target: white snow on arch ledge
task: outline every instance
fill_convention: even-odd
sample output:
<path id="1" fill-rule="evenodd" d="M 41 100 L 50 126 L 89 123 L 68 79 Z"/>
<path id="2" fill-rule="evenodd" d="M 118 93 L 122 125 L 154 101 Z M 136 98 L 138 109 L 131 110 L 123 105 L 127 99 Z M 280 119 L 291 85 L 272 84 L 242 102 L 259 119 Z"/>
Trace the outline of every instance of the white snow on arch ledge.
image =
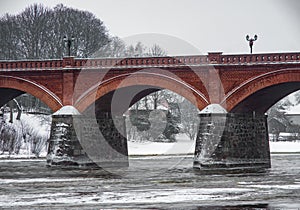
<path id="1" fill-rule="evenodd" d="M 227 112 L 221 105 L 217 104 L 211 104 L 209 105 L 199 112 L 200 114 L 209 113 L 227 113 Z"/>
<path id="2" fill-rule="evenodd" d="M 54 113 L 53 114 L 54 116 L 59 115 L 80 115 L 80 113 L 74 106 L 68 105 L 66 106 L 64 106 L 60 109 Z"/>

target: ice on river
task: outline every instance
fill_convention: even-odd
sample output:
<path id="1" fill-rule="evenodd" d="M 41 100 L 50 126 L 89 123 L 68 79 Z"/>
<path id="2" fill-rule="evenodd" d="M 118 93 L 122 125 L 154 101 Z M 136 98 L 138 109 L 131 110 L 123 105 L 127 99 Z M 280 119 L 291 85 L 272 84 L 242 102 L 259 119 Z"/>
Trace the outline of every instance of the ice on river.
<path id="1" fill-rule="evenodd" d="M 184 159 L 177 156 L 172 158 L 182 159 L 173 168 L 168 168 L 168 158 L 132 157 L 133 161 L 141 163 L 126 169 L 128 173 L 123 176 L 104 174 L 99 170 L 64 170 L 45 167 L 43 160 L 31 162 L 11 162 L 0 160 L 0 179 L 1 185 L 0 192 L 0 204 L 1 208 L 16 209 L 128 209 L 197 209 L 201 207 L 206 209 L 299 209 L 300 177 L 299 154 L 288 155 L 272 155 L 272 168 L 265 173 L 243 174 L 224 174 L 210 175 L 198 174 L 191 168 L 192 156 Z M 154 170 L 159 171 L 153 176 L 146 176 Z"/>

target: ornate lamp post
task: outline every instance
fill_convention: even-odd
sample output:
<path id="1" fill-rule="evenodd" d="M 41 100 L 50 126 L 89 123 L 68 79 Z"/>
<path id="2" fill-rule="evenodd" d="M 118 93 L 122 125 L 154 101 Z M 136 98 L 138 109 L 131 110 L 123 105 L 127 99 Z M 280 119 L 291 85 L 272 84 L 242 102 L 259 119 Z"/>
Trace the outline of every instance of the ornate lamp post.
<path id="1" fill-rule="evenodd" d="M 251 55 L 252 53 L 252 48 L 255 40 L 256 41 L 258 37 L 259 36 L 255 35 L 254 38 L 250 38 L 248 34 L 246 37 L 246 40 L 249 41 L 250 51 Z"/>
<path id="2" fill-rule="evenodd" d="M 64 36 L 64 39 L 63 39 L 66 44 L 67 44 L 67 50 L 69 58 L 71 55 L 71 50 L 72 42 L 74 42 L 75 38 L 73 36 L 70 38 L 69 38 L 66 36 Z"/>

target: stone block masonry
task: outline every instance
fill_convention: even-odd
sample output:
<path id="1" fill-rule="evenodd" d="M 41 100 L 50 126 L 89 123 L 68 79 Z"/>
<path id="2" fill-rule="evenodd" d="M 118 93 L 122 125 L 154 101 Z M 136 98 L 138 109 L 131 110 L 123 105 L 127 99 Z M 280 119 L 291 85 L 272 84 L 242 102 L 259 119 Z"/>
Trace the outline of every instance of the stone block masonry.
<path id="1" fill-rule="evenodd" d="M 47 159 L 47 166 L 85 166 L 96 165 L 88 157 L 84 151 L 81 145 L 77 136 L 76 130 L 74 127 L 74 120 L 79 116 L 69 115 L 52 115 L 52 122 L 49 141 Z"/>
<path id="2" fill-rule="evenodd" d="M 125 122 L 124 117 L 113 117 L 108 113 L 103 113 L 101 117 L 97 119 L 80 115 L 53 115 L 47 158 L 47 166 L 69 166 L 82 167 L 89 166 L 106 168 L 104 167 L 121 167 L 128 166 L 128 157 L 127 140 L 123 134 L 126 133 Z"/>
<path id="3" fill-rule="evenodd" d="M 256 169 L 268 168 L 271 167 L 267 125 L 267 116 L 263 114 L 250 114 L 228 113 L 216 114 L 218 113 L 205 113 L 200 115 L 200 123 L 196 142 L 194 162 L 194 168 L 207 169 Z"/>
<path id="4" fill-rule="evenodd" d="M 108 112 L 104 112 L 97 116 L 97 118 L 85 117 L 81 117 L 79 122 L 75 124 L 82 128 L 77 129 L 82 132 L 79 134 L 80 138 L 80 142 L 84 150 L 88 155 L 90 159 L 99 166 L 103 168 L 106 167 L 126 167 L 129 165 L 128 160 L 128 153 L 126 133 L 125 120 L 124 116 L 113 116 Z"/>

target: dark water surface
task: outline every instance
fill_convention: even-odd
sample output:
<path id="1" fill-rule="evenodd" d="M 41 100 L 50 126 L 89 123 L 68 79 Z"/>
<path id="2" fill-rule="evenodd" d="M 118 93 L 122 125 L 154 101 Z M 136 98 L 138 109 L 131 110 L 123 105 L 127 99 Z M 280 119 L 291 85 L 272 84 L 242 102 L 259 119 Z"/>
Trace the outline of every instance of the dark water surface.
<path id="1" fill-rule="evenodd" d="M 192 168 L 192 156 L 185 157 L 179 156 L 145 157 L 130 158 L 130 165 L 129 169 L 110 170 L 106 171 L 95 169 L 57 169 L 45 167 L 45 160 L 0 160 L 0 208 L 15 209 L 115 209 L 138 209 L 143 208 L 158 209 L 300 209 L 300 154 L 292 155 L 272 155 L 272 168 L 262 173 L 209 174 L 200 174 Z"/>

